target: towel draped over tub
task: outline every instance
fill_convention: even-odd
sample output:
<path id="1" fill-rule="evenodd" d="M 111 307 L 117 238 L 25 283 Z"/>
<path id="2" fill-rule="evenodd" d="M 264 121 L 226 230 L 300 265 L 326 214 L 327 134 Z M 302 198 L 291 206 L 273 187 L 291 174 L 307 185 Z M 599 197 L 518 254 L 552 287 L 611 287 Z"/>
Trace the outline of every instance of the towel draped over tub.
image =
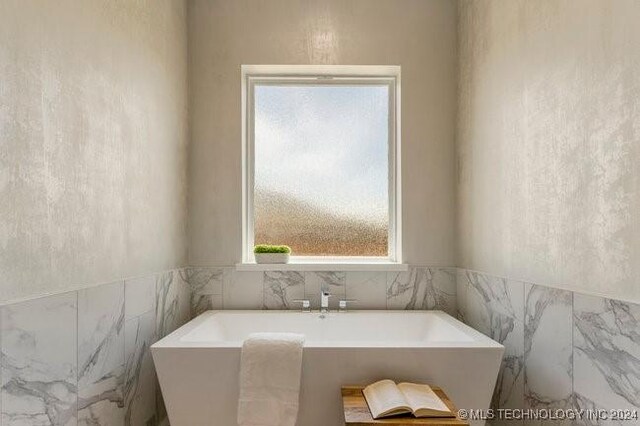
<path id="1" fill-rule="evenodd" d="M 304 335 L 289 333 L 253 333 L 248 336 L 243 345 L 241 355 L 240 386 L 237 420 L 239 426 L 295 426 L 298 411 L 304 339 Z"/>

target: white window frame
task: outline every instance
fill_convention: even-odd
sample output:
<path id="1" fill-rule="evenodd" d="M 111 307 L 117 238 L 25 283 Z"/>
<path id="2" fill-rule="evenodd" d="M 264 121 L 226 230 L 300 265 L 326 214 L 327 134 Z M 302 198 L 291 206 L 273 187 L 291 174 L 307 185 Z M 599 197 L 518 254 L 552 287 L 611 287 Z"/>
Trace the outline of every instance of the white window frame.
<path id="1" fill-rule="evenodd" d="M 253 116 L 254 106 L 254 84 L 295 84 L 313 82 L 319 84 L 353 84 L 386 83 L 389 88 L 389 191 L 389 228 L 388 243 L 389 255 L 382 257 L 340 257 L 291 256 L 291 264 L 325 265 L 370 265 L 374 266 L 402 264 L 401 190 L 400 119 L 400 66 L 345 66 L 323 65 L 319 66 L 293 65 L 242 65 L 241 71 L 242 79 L 242 216 L 242 261 L 240 265 L 256 265 L 253 253 L 254 239 L 253 207 L 254 193 L 254 141 L 255 133 Z M 279 265 L 279 267 L 263 267 L 263 269 L 296 269 Z"/>

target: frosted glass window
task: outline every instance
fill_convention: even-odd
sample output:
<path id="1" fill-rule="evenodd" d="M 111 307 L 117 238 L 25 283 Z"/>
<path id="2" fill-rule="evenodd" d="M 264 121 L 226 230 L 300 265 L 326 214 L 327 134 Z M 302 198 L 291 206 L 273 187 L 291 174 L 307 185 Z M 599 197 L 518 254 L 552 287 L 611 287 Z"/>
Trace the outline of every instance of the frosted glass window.
<path id="1" fill-rule="evenodd" d="M 355 84 L 279 84 L 273 82 L 253 85 L 253 243 L 284 244 L 291 246 L 293 256 L 365 256 L 388 257 L 389 253 L 390 201 L 389 193 L 390 159 L 390 87 L 388 83 Z"/>

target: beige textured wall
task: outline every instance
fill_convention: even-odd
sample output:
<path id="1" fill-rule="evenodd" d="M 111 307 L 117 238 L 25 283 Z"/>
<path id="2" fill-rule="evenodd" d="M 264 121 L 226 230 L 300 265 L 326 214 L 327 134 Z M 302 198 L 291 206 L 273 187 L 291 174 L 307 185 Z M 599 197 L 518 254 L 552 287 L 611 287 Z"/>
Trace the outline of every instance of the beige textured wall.
<path id="1" fill-rule="evenodd" d="M 640 24 L 640 2 L 633 0 L 517 0 L 461 1 L 459 13 L 460 97 L 458 133 L 459 149 L 459 254 L 461 266 L 520 279 L 640 302 Z"/>
<path id="2" fill-rule="evenodd" d="M 231 265 L 241 260 L 241 117 L 240 64 L 299 64 L 402 65 L 402 130 L 404 259 L 413 264 L 452 265 L 454 261 L 455 199 L 454 141 L 456 97 L 456 2 L 448 0 L 288 0 L 251 1 L 245 0 L 195 0 L 189 2 L 190 110 L 191 125 L 189 226 L 190 230 L 189 259 L 192 265 Z"/>
<path id="3" fill-rule="evenodd" d="M 43 1 L 32 0 L 1 0 L 0 10 L 0 302 L 89 285 L 184 265 L 186 261 L 187 35 L 186 30 L 186 5 L 183 1 L 77 0 Z"/>

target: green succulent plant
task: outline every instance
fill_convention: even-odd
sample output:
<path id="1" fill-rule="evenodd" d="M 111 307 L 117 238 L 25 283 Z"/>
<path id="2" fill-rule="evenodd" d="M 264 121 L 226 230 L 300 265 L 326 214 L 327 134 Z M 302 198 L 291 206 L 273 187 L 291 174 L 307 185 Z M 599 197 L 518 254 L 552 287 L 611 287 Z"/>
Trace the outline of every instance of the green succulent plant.
<path id="1" fill-rule="evenodd" d="M 287 254 L 292 253 L 290 247 L 285 245 L 276 245 L 260 244 L 254 246 L 254 253 L 258 254 L 261 253 L 285 253 Z"/>

